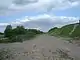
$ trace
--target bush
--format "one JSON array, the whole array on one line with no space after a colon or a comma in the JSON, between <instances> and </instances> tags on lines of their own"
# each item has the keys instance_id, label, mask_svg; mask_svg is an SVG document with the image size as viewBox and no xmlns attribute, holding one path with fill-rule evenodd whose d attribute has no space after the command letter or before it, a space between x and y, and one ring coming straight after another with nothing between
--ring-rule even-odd
<instances>
[{"instance_id":1,"label":"bush","mask_svg":"<svg viewBox=\"0 0 80 60\"><path fill-rule=\"evenodd\" d=\"M7 38L0 38L0 43L8 43L9 41L9 39Z\"/></svg>"},{"instance_id":2,"label":"bush","mask_svg":"<svg viewBox=\"0 0 80 60\"><path fill-rule=\"evenodd\" d=\"M37 35L34 33L28 33L24 35L19 35L8 38L11 40L8 42L12 42L10 43L15 42L22 42L26 40L29 40L35 37Z\"/></svg>"},{"instance_id":3,"label":"bush","mask_svg":"<svg viewBox=\"0 0 80 60\"><path fill-rule=\"evenodd\" d=\"M4 33L5 37L9 38L10 39L6 41L8 42L23 42L24 40L28 40L34 37L38 34L42 34L43 32L39 30L33 29L25 29L24 26L18 26L15 28L13 30L11 25L8 25L5 30ZM3 40L5 41L7 40ZM1 42L2 42L2 41L1 40Z\"/></svg>"}]
</instances>

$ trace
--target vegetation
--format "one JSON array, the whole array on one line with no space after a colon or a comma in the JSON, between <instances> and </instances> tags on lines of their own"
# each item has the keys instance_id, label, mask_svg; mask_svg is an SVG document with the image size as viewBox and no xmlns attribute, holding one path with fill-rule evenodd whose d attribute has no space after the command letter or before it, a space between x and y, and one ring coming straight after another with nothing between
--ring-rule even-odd
<instances>
[{"instance_id":1,"label":"vegetation","mask_svg":"<svg viewBox=\"0 0 80 60\"><path fill-rule=\"evenodd\" d=\"M0 32L0 38L4 37L4 33Z\"/></svg>"},{"instance_id":2,"label":"vegetation","mask_svg":"<svg viewBox=\"0 0 80 60\"><path fill-rule=\"evenodd\" d=\"M69 25L66 25L60 28L58 28L56 27L49 30L48 33L52 35L67 36L67 37L72 37L72 38L75 38L76 37L80 38L80 24L76 23L75 24L69 24ZM76 28L74 29L74 26L77 25ZM73 30L72 34L71 32ZM78 25L77 24L78 24ZM73 29L74 29L74 30ZM71 34L70 34L71 33Z\"/></svg>"},{"instance_id":3,"label":"vegetation","mask_svg":"<svg viewBox=\"0 0 80 60\"><path fill-rule=\"evenodd\" d=\"M5 38L6 37L10 37L12 34L12 26L10 25L8 25L5 30L4 33Z\"/></svg>"},{"instance_id":4,"label":"vegetation","mask_svg":"<svg viewBox=\"0 0 80 60\"><path fill-rule=\"evenodd\" d=\"M80 39L80 25L78 25L74 31L71 36L74 37L79 37Z\"/></svg>"},{"instance_id":5,"label":"vegetation","mask_svg":"<svg viewBox=\"0 0 80 60\"><path fill-rule=\"evenodd\" d=\"M33 29L25 29L24 26L18 26L15 28L13 30L11 25L8 25L5 30L4 33L4 38L2 38L0 39L0 43L2 43L6 42L4 43L9 42L23 42L24 40L28 40L34 37L38 34L42 34L43 32L39 30Z\"/></svg>"},{"instance_id":6,"label":"vegetation","mask_svg":"<svg viewBox=\"0 0 80 60\"><path fill-rule=\"evenodd\" d=\"M5 33L0 32L0 35L3 35Z\"/></svg>"},{"instance_id":7,"label":"vegetation","mask_svg":"<svg viewBox=\"0 0 80 60\"><path fill-rule=\"evenodd\" d=\"M64 26L61 28L60 35L69 36L69 34L73 29L75 24L72 24Z\"/></svg>"},{"instance_id":8,"label":"vegetation","mask_svg":"<svg viewBox=\"0 0 80 60\"><path fill-rule=\"evenodd\" d=\"M47 32L51 35L59 35L60 33L60 28L55 27L51 29Z\"/></svg>"}]
</instances>

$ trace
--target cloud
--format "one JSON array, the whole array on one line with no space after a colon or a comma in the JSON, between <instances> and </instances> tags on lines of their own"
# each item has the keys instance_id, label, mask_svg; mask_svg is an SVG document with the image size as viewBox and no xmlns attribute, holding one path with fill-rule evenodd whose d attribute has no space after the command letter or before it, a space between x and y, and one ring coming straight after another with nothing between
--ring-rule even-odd
<instances>
[{"instance_id":1,"label":"cloud","mask_svg":"<svg viewBox=\"0 0 80 60\"><path fill-rule=\"evenodd\" d=\"M47 12L53 10L60 9L64 9L69 8L80 5L80 0L0 0L0 15L10 14L13 13L11 14L18 12L24 12L22 11L30 12L28 11L33 12Z\"/></svg>"},{"instance_id":2,"label":"cloud","mask_svg":"<svg viewBox=\"0 0 80 60\"><path fill-rule=\"evenodd\" d=\"M0 26L4 26L9 25L9 23L0 23Z\"/></svg>"},{"instance_id":3,"label":"cloud","mask_svg":"<svg viewBox=\"0 0 80 60\"><path fill-rule=\"evenodd\" d=\"M0 23L0 32L4 32L5 29L8 24L9 26L9 23Z\"/></svg>"},{"instance_id":4,"label":"cloud","mask_svg":"<svg viewBox=\"0 0 80 60\"><path fill-rule=\"evenodd\" d=\"M17 5L25 5L37 2L39 0L14 0L13 3Z\"/></svg>"},{"instance_id":5,"label":"cloud","mask_svg":"<svg viewBox=\"0 0 80 60\"><path fill-rule=\"evenodd\" d=\"M42 14L44 15L31 16L25 16L25 17L20 19L16 19L15 21L8 23L0 23L0 26L5 26L9 24L10 24L14 27L16 27L18 25L22 25L26 28L34 28L39 29L43 31L48 31L50 28L55 27L60 27L64 25L73 23L77 23L79 19L78 17L71 17L61 16L57 16L46 14Z\"/></svg>"},{"instance_id":6,"label":"cloud","mask_svg":"<svg viewBox=\"0 0 80 60\"><path fill-rule=\"evenodd\" d=\"M27 28L37 28L44 31L48 31L50 28L55 27L55 26L60 27L64 25L73 23L77 23L79 19L78 17L71 17L61 16L57 16L45 14L36 16L24 17L26 18L21 20L17 21L22 24L19 25L22 25L26 27ZM23 21L24 20L24 22L20 22Z\"/></svg>"}]
</instances>

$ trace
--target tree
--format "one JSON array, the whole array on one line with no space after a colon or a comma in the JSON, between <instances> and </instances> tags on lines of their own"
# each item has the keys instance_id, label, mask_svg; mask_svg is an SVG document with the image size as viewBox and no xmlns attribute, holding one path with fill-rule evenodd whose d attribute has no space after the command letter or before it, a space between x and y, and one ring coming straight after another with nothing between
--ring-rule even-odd
<instances>
[{"instance_id":1,"label":"tree","mask_svg":"<svg viewBox=\"0 0 80 60\"><path fill-rule=\"evenodd\" d=\"M17 26L18 34L25 34L25 30L24 26Z\"/></svg>"},{"instance_id":2,"label":"tree","mask_svg":"<svg viewBox=\"0 0 80 60\"><path fill-rule=\"evenodd\" d=\"M14 36L15 35L20 35L25 34L26 31L24 27L22 26L18 26L12 30Z\"/></svg>"},{"instance_id":3,"label":"tree","mask_svg":"<svg viewBox=\"0 0 80 60\"><path fill-rule=\"evenodd\" d=\"M11 25L7 25L7 26L4 32L4 36L7 37L13 36L12 35L12 26Z\"/></svg>"},{"instance_id":4,"label":"tree","mask_svg":"<svg viewBox=\"0 0 80 60\"><path fill-rule=\"evenodd\" d=\"M0 32L0 35L3 35L5 33Z\"/></svg>"}]
</instances>

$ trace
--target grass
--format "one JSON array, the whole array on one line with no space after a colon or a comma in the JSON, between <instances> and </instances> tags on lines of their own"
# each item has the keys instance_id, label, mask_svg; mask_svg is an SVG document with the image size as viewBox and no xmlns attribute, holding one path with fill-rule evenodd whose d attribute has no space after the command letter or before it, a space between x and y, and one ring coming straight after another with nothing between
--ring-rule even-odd
<instances>
[{"instance_id":1,"label":"grass","mask_svg":"<svg viewBox=\"0 0 80 60\"><path fill-rule=\"evenodd\" d=\"M49 31L48 33L51 35L58 36L67 37L76 38L76 37L80 38L80 23L72 33L71 35L69 34L73 29L75 24L79 24L77 23L73 24L66 25L60 28L54 29L54 28Z\"/></svg>"},{"instance_id":2,"label":"grass","mask_svg":"<svg viewBox=\"0 0 80 60\"><path fill-rule=\"evenodd\" d=\"M61 28L60 35L69 36L69 34L72 30L74 26L74 24L72 24L64 26Z\"/></svg>"}]
</instances>

